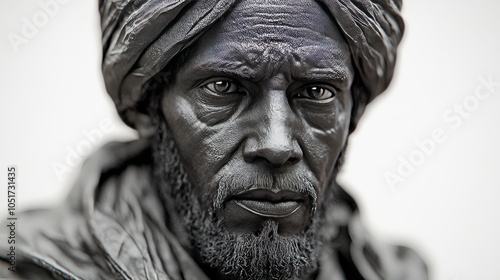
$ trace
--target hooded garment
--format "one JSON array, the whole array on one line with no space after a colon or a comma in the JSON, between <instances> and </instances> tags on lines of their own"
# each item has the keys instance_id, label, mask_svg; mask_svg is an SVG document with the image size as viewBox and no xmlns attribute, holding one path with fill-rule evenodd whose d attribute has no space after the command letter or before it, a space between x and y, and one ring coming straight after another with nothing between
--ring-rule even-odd
<instances>
[{"instance_id":1,"label":"hooded garment","mask_svg":"<svg viewBox=\"0 0 500 280\"><path fill-rule=\"evenodd\" d=\"M73 189L64 204L55 209L30 211L19 215L16 245L16 272L10 272L7 254L0 255L0 275L9 279L86 279L90 280L113 279L138 279L205 280L209 279L172 233L165 225L165 208L152 185L151 168L151 150L146 140L137 140L129 143L111 143L102 148L85 162ZM328 216L328 221L337 224L331 231L331 239L322 246L317 280L383 280L428 280L425 264L412 250L399 246L390 246L372 242L361 224L358 209L352 198L342 192L334 209ZM2 252L8 252L8 244L2 241L0 248Z\"/></svg>"},{"instance_id":2,"label":"hooded garment","mask_svg":"<svg viewBox=\"0 0 500 280\"><path fill-rule=\"evenodd\" d=\"M166 211L152 183L152 170L151 149L146 138L128 143L110 143L87 160L67 200L55 209L35 210L19 215L16 242L16 273L10 272L7 254L0 254L0 275L12 279L147 279L202 280L209 279L166 226ZM214 22L228 12L235 1L229 0L100 0L100 8L102 23L104 52L102 69L106 88L123 120L132 127L136 125L138 105L146 98L146 87L157 74L169 68L168 64L181 52L196 41ZM389 246L372 242L361 225L358 208L352 198L342 192L334 211L327 215L329 221L337 225L331 229L331 238L322 248L318 274L316 279L427 280L426 266L412 250L398 246ZM371 101L387 87L392 77L396 58L396 50L403 33L403 23L399 13L401 4L398 0L328 0L318 0L331 14L348 42L356 70L366 89L366 100ZM2 241L0 250L8 253L10 245Z\"/></svg>"}]
</instances>

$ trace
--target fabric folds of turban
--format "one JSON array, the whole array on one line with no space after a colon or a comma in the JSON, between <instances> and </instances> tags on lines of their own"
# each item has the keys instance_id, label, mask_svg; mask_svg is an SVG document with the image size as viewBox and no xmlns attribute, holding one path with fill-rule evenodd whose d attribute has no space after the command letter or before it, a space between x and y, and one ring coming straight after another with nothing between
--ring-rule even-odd
<instances>
[{"instance_id":1,"label":"fabric folds of turban","mask_svg":"<svg viewBox=\"0 0 500 280\"><path fill-rule=\"evenodd\" d=\"M107 91L113 100L122 119L129 125L134 127L138 103L144 99L148 83L160 72L183 50L193 43L217 20L230 10L237 0L99 0L103 38L103 74ZM387 88L392 78L396 60L397 47L403 35L404 25L400 14L401 0L317 0L329 11L341 30L350 48L352 57L358 74L367 90L367 99L369 102Z\"/></svg>"}]
</instances>

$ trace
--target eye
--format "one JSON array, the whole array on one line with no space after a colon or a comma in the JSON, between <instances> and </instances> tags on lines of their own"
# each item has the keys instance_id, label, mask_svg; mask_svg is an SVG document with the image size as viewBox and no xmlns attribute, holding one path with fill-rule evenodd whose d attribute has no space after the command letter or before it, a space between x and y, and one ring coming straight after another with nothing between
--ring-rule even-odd
<instances>
[{"instance_id":1,"label":"eye","mask_svg":"<svg viewBox=\"0 0 500 280\"><path fill-rule=\"evenodd\" d=\"M324 100L332 98L335 96L335 90L333 89L329 89L325 87L316 85L312 85L314 86L309 86L301 88L299 92L296 96L300 98L306 98L316 100Z\"/></svg>"},{"instance_id":2,"label":"eye","mask_svg":"<svg viewBox=\"0 0 500 280\"><path fill-rule=\"evenodd\" d=\"M214 93L221 94L225 94L238 93L241 91L239 87L235 83L225 80L220 80L212 82L211 82L203 86Z\"/></svg>"}]
</instances>

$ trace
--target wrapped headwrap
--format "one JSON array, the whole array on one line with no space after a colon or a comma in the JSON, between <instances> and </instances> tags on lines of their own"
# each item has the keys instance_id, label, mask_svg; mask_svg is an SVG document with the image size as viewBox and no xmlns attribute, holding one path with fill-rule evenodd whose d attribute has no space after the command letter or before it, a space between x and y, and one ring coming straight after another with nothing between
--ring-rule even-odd
<instances>
[{"instance_id":1,"label":"wrapped headwrap","mask_svg":"<svg viewBox=\"0 0 500 280\"><path fill-rule=\"evenodd\" d=\"M136 112L139 102L145 98L147 84L174 59L183 50L192 44L217 20L230 10L237 0L99 0L103 38L103 64L102 68L107 91L113 100L122 119L134 128L137 116ZM393 75L396 59L397 47L403 35L404 25L400 14L401 0L316 0L324 5L338 25L349 46L356 71L365 87L366 101L371 101L388 87Z\"/></svg>"}]
</instances>

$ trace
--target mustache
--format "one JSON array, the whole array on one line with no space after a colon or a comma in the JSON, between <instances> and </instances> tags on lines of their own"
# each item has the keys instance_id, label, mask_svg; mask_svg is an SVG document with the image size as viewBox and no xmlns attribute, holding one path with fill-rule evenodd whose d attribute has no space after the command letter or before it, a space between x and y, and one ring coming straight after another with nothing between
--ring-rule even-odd
<instances>
[{"instance_id":1,"label":"mustache","mask_svg":"<svg viewBox=\"0 0 500 280\"><path fill-rule=\"evenodd\" d=\"M223 208L224 203L230 197L255 189L266 189L274 191L291 191L299 193L310 198L314 214L317 204L317 192L314 186L316 185L315 180L306 174L286 173L276 173L276 174L252 172L247 173L224 175L218 180L215 194L212 192L213 206L216 210Z\"/></svg>"}]
</instances>

